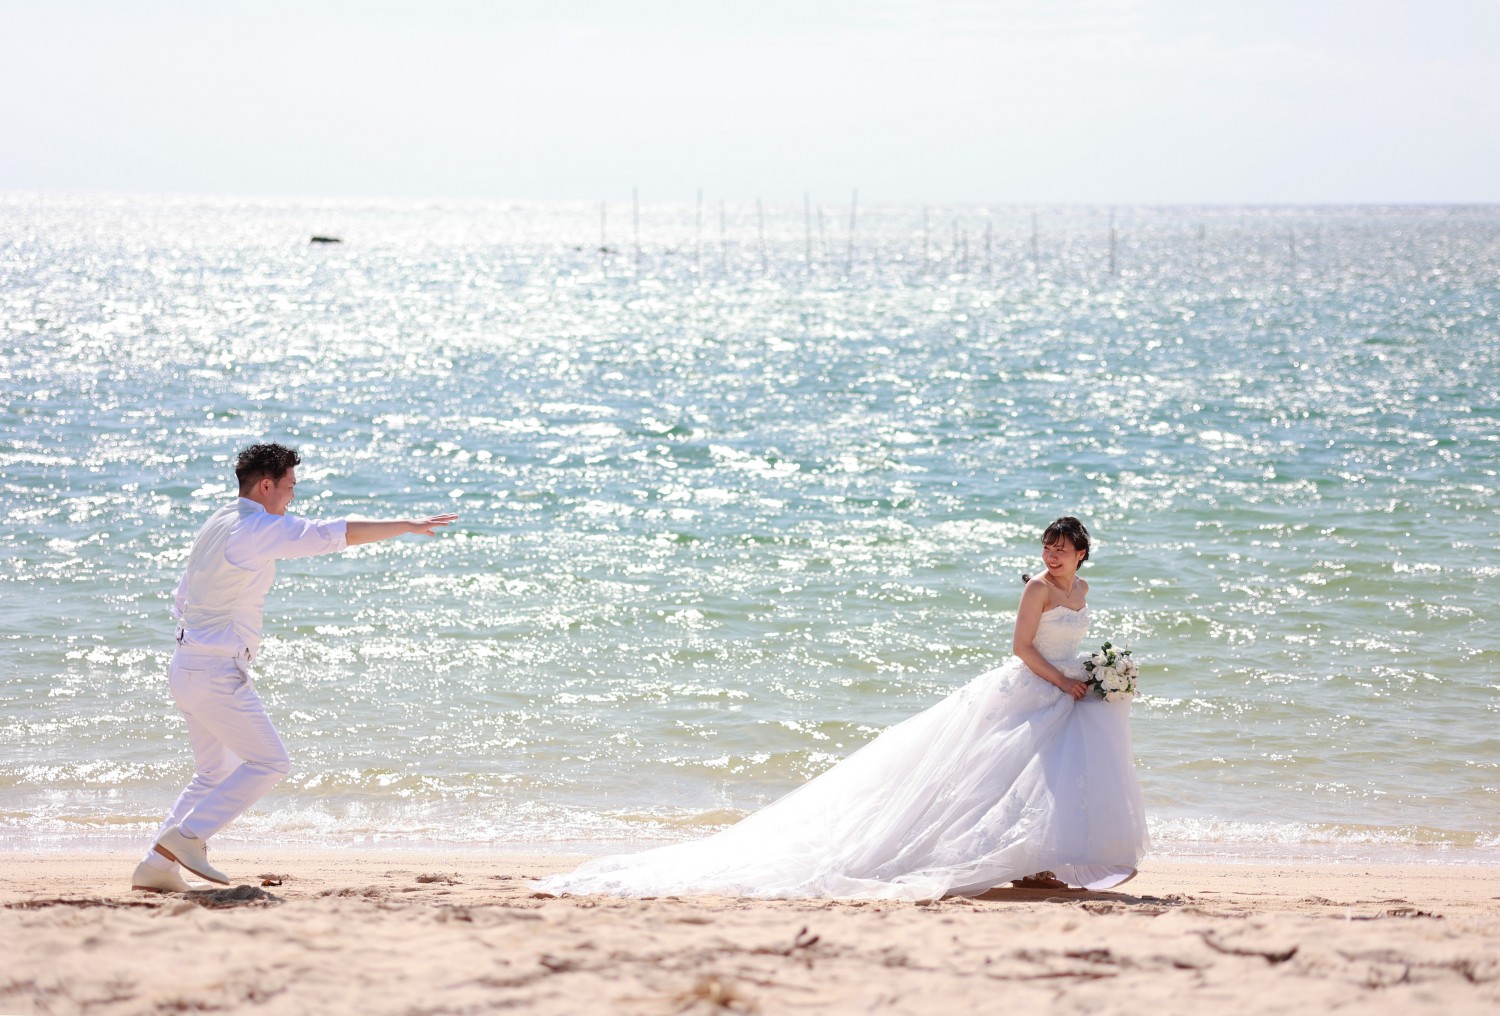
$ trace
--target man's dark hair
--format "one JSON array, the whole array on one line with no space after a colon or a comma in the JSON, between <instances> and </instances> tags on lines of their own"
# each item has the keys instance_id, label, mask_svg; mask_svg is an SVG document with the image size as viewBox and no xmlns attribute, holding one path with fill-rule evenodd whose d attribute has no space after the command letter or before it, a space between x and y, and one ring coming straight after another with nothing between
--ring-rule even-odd
<instances>
[{"instance_id":1,"label":"man's dark hair","mask_svg":"<svg viewBox=\"0 0 1500 1016\"><path fill-rule=\"evenodd\" d=\"M243 449L236 458L235 471L239 486L242 491L252 486L264 477L278 483L288 471L300 463L301 459L296 450L276 443L258 443Z\"/></svg>"},{"instance_id":2,"label":"man's dark hair","mask_svg":"<svg viewBox=\"0 0 1500 1016\"><path fill-rule=\"evenodd\" d=\"M1045 530L1042 537L1043 546L1050 546L1064 539L1070 542L1075 550L1080 550L1084 552L1083 562L1089 560L1090 537L1086 528L1080 520L1071 516L1065 516L1054 521Z\"/></svg>"}]
</instances>

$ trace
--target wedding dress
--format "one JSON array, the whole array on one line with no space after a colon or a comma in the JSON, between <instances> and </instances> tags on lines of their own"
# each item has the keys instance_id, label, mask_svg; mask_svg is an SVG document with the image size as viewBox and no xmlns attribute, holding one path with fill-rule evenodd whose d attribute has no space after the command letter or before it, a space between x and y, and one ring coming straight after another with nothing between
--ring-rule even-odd
<instances>
[{"instance_id":1,"label":"wedding dress","mask_svg":"<svg viewBox=\"0 0 1500 1016\"><path fill-rule=\"evenodd\" d=\"M541 880L536 888L552 893L648 896L699 894L772 898L825 897L917 900L974 894L1047 869L1066 882L1094 889L1110 888L1130 878L1147 843L1143 804L1134 773L1127 702L1108 703L1092 694L1077 702L1012 657L923 712L892 727L819 776L729 828L699 840L590 861L573 872ZM1079 646L1088 628L1087 611L1056 607L1043 614L1033 643L1046 659L1070 677L1084 678Z\"/></svg>"}]
</instances>

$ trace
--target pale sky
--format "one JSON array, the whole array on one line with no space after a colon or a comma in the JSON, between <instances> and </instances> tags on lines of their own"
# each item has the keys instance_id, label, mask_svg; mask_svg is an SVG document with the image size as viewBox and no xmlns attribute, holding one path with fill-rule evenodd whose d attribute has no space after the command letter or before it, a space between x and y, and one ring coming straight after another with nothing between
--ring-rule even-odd
<instances>
[{"instance_id":1,"label":"pale sky","mask_svg":"<svg viewBox=\"0 0 1500 1016\"><path fill-rule=\"evenodd\" d=\"M260 0L251 3L0 0L0 190L123 191L347 197L617 199L639 186L643 201L691 201L696 189L737 200L843 199L853 186L871 203L1303 203L1500 201L1500 0L870 0L866 3L770 0L531 0L527 2Z\"/></svg>"}]
</instances>

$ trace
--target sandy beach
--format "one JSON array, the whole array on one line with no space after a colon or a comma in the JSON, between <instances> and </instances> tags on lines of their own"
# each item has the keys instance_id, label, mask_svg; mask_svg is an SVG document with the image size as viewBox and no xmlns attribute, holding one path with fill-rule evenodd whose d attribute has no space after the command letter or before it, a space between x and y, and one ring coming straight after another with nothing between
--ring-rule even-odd
<instances>
[{"instance_id":1,"label":"sandy beach","mask_svg":"<svg viewBox=\"0 0 1500 1016\"><path fill-rule=\"evenodd\" d=\"M665 1013L698 1012L934 1013L1047 1010L1051 1012L1494 1012L1500 1004L1500 867L1150 863L1136 880L1116 892L993 891L985 897L912 904L802 900L552 898L533 893L529 880L573 866L575 857L400 851L280 851L225 848L215 860L238 879L235 888L184 896L132 892L127 883L134 859L125 853L8 854L0 881L0 1013L157 1013L193 1011L285 1013Z\"/></svg>"}]
</instances>

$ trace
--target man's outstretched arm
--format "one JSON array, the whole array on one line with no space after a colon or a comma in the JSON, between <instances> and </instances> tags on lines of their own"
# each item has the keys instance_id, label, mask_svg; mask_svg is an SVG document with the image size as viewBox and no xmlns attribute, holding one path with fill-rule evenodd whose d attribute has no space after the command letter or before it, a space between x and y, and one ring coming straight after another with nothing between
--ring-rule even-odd
<instances>
[{"instance_id":1,"label":"man's outstretched arm","mask_svg":"<svg viewBox=\"0 0 1500 1016\"><path fill-rule=\"evenodd\" d=\"M404 534L416 534L435 535L437 529L451 524L458 518L457 514L448 513L419 519L370 521L350 520L346 523L346 546L352 546L376 542Z\"/></svg>"}]
</instances>

